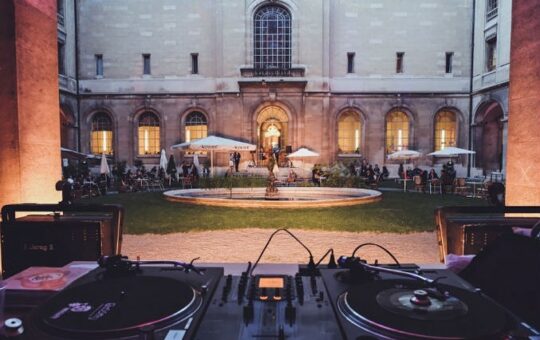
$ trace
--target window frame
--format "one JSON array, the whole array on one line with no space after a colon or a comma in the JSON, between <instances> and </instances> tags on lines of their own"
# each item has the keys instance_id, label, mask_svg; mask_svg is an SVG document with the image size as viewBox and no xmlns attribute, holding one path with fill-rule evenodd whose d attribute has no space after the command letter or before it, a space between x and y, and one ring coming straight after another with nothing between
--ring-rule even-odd
<instances>
[{"instance_id":1,"label":"window frame","mask_svg":"<svg viewBox=\"0 0 540 340\"><path fill-rule=\"evenodd\" d=\"M454 52L446 52L445 57L445 73L448 74L453 74L453 66Z\"/></svg>"},{"instance_id":2,"label":"window frame","mask_svg":"<svg viewBox=\"0 0 540 340\"><path fill-rule=\"evenodd\" d=\"M489 72L496 70L497 66L497 35L489 37L485 40L485 49L486 53L485 66L486 71Z\"/></svg>"},{"instance_id":3,"label":"window frame","mask_svg":"<svg viewBox=\"0 0 540 340\"><path fill-rule=\"evenodd\" d=\"M109 114L102 111L97 111L92 117L90 124L90 149L92 154L100 154L104 153L108 155L114 155L114 124L113 120ZM110 137L107 137L107 134L103 131L110 131ZM102 141L105 141L109 141L108 145L106 142L104 148ZM101 132L101 134L94 134L94 132Z\"/></svg>"},{"instance_id":4,"label":"window frame","mask_svg":"<svg viewBox=\"0 0 540 340\"><path fill-rule=\"evenodd\" d=\"M337 138L338 154L360 154L363 147L363 142L362 142L364 131L364 125L362 117L360 113L354 110L347 110L339 114L337 121ZM350 136L343 136L342 131L340 128L340 123L345 120L349 118L350 117L354 120L353 125L357 128L353 129L356 131ZM354 145L354 148L345 150L343 149L343 145L348 143ZM358 134L355 132L358 131Z\"/></svg>"},{"instance_id":5,"label":"window frame","mask_svg":"<svg viewBox=\"0 0 540 340\"><path fill-rule=\"evenodd\" d=\"M96 66L95 72L95 76L98 77L103 77L104 75L103 56L103 54L95 54L95 68Z\"/></svg>"},{"instance_id":6,"label":"window frame","mask_svg":"<svg viewBox=\"0 0 540 340\"><path fill-rule=\"evenodd\" d=\"M457 147L458 131L458 117L457 113L451 110L445 109L437 112L434 118L434 130L433 147L434 151L438 151L444 149L438 146L442 146L442 142L438 141L443 138L439 134L439 130L444 130L444 128L440 128L441 125L447 125L452 124L451 129L452 127L453 133L450 133L449 138L454 138L445 144L444 147ZM442 121L440 120L446 118L447 115L452 115L452 119L449 121Z\"/></svg>"},{"instance_id":7,"label":"window frame","mask_svg":"<svg viewBox=\"0 0 540 340\"><path fill-rule=\"evenodd\" d=\"M137 123L137 135L138 139L137 148L137 156L156 156L160 154L161 148L161 121L159 116L155 113L151 111L145 111L138 116ZM148 138L145 142L144 136L141 136L141 131L144 131L144 127L157 128L158 129L147 129L148 133ZM145 150L151 148L154 150Z\"/></svg>"},{"instance_id":8,"label":"window frame","mask_svg":"<svg viewBox=\"0 0 540 340\"><path fill-rule=\"evenodd\" d=\"M404 58L405 52L396 52L396 74L403 74L404 72Z\"/></svg>"},{"instance_id":9,"label":"window frame","mask_svg":"<svg viewBox=\"0 0 540 340\"><path fill-rule=\"evenodd\" d=\"M198 58L199 54L197 53L191 53L191 74L199 74L199 60Z\"/></svg>"},{"instance_id":10,"label":"window frame","mask_svg":"<svg viewBox=\"0 0 540 340\"><path fill-rule=\"evenodd\" d=\"M142 53L143 61L143 74L144 76L148 76L151 75L151 54L147 53L143 54Z\"/></svg>"},{"instance_id":11,"label":"window frame","mask_svg":"<svg viewBox=\"0 0 540 340\"><path fill-rule=\"evenodd\" d=\"M255 69L288 70L292 68L292 16L290 12L286 7L275 4L269 4L260 7L255 12L253 16L253 64ZM275 30L276 34L270 31Z\"/></svg>"},{"instance_id":12,"label":"window frame","mask_svg":"<svg viewBox=\"0 0 540 340\"><path fill-rule=\"evenodd\" d=\"M404 111L399 109L390 111L386 116L385 121L385 151L387 155L396 151L405 150L409 149L411 147L412 125L412 120L410 116ZM393 133L389 135L390 130L389 125L390 123L395 124L401 123L406 130L405 137L402 130L401 145L399 145L399 132L397 137ZM394 122L390 122L391 117L398 114L402 114L405 120ZM394 139L398 141L398 145L389 144L389 141L393 143ZM392 129L392 131L399 131L399 127L396 129Z\"/></svg>"},{"instance_id":13,"label":"window frame","mask_svg":"<svg viewBox=\"0 0 540 340\"><path fill-rule=\"evenodd\" d=\"M498 0L486 0L486 21L488 21L498 16Z\"/></svg>"},{"instance_id":14,"label":"window frame","mask_svg":"<svg viewBox=\"0 0 540 340\"><path fill-rule=\"evenodd\" d=\"M195 110L190 112L185 116L184 123L184 138L185 142L189 142L197 140L202 138L206 138L208 135L208 127L209 125L207 116L203 112ZM191 130L190 126L205 126L205 128L198 129L194 130L198 132L197 136L201 137L191 137ZM189 130L189 137L187 131Z\"/></svg>"},{"instance_id":15,"label":"window frame","mask_svg":"<svg viewBox=\"0 0 540 340\"><path fill-rule=\"evenodd\" d=\"M355 52L348 52L347 55L347 72L348 74L352 74L355 73Z\"/></svg>"}]
</instances>

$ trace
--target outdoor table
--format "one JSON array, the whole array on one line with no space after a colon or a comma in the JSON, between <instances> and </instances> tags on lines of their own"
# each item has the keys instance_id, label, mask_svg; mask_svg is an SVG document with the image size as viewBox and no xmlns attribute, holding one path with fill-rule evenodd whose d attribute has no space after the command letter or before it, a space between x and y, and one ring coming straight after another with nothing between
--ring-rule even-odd
<instances>
[{"instance_id":1,"label":"outdoor table","mask_svg":"<svg viewBox=\"0 0 540 340\"><path fill-rule=\"evenodd\" d=\"M145 187L146 187L147 190L149 187L149 183L147 178L138 178L136 179L138 183L138 184L141 189Z\"/></svg>"},{"instance_id":2,"label":"outdoor table","mask_svg":"<svg viewBox=\"0 0 540 340\"><path fill-rule=\"evenodd\" d=\"M483 181L479 181L471 179L468 179L466 182L467 185L471 185L473 186L472 195L466 196L469 197L476 198L477 196L476 192L477 194L476 186L479 185L483 185Z\"/></svg>"},{"instance_id":3,"label":"outdoor table","mask_svg":"<svg viewBox=\"0 0 540 340\"><path fill-rule=\"evenodd\" d=\"M434 183L438 181L440 186L441 186L440 191L441 195L442 193L442 184L439 179L431 179L433 180L428 180L429 184L429 193L432 194L434 190L433 191L434 185Z\"/></svg>"},{"instance_id":4,"label":"outdoor table","mask_svg":"<svg viewBox=\"0 0 540 340\"><path fill-rule=\"evenodd\" d=\"M403 191L406 192L407 190L407 183L408 181L412 181L412 179L410 178L402 178L398 179L398 182L403 182Z\"/></svg>"}]
</instances>

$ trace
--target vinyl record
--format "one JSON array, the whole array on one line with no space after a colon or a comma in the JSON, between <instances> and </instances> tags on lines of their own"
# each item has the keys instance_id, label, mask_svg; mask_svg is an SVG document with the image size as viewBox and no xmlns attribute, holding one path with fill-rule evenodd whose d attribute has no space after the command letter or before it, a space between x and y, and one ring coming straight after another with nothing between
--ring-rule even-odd
<instances>
[{"instance_id":1,"label":"vinyl record","mask_svg":"<svg viewBox=\"0 0 540 340\"><path fill-rule=\"evenodd\" d=\"M202 300L193 288L181 281L165 277L143 276L127 276L102 279L66 289L41 306L34 315L34 321L44 332L64 337L77 338L82 337L89 338L115 337L135 334L142 329L155 329L184 319L196 312L200 307Z\"/></svg>"},{"instance_id":2,"label":"vinyl record","mask_svg":"<svg viewBox=\"0 0 540 340\"><path fill-rule=\"evenodd\" d=\"M448 293L445 299L438 298L428 290L429 294L425 295L426 291L422 283L408 280L379 280L355 286L338 298L338 308L345 318L357 326L376 335L394 337L447 339L488 337L501 334L508 323L507 316L504 310L497 305L480 294L447 285L438 285L439 289ZM417 301L416 296L420 296L421 301Z\"/></svg>"}]
</instances>

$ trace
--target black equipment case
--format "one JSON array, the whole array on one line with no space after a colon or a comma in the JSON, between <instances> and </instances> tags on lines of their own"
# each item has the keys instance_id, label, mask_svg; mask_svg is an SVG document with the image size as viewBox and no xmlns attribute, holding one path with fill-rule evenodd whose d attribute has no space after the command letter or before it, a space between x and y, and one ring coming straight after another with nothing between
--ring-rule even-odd
<instances>
[{"instance_id":1,"label":"black equipment case","mask_svg":"<svg viewBox=\"0 0 540 340\"><path fill-rule=\"evenodd\" d=\"M119 205L46 204L19 204L15 205L7 205L2 208L1 241L1 252L2 278L6 278L32 266L40 266L61 267L72 261L94 261L104 255L113 255L121 253L122 231L124 212L123 207ZM25 213L36 212L48 212L53 214L43 215L29 215L16 218L16 213Z\"/></svg>"}]
</instances>

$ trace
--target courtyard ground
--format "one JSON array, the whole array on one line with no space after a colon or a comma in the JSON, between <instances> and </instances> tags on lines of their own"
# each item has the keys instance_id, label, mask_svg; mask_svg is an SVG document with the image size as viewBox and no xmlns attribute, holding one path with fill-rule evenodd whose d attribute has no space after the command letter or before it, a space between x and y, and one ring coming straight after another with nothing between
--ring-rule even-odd
<instances>
[{"instance_id":1,"label":"courtyard ground","mask_svg":"<svg viewBox=\"0 0 540 340\"><path fill-rule=\"evenodd\" d=\"M94 203L120 203L126 208L125 232L122 253L132 258L139 256L143 259L176 259L187 260L199 256L202 262L240 262L255 261L270 234L277 228L289 228L311 249L316 259L323 255L329 247L335 250L336 255L348 255L359 243L370 242L381 244L395 254L402 263L438 263L438 252L433 215L435 207L445 205L484 205L484 201L453 195L432 195L412 192L384 191L383 201L372 204L335 208L294 210L272 209L238 209L198 206L166 201L160 192L150 192L110 195L89 200ZM307 260L306 251L289 237L284 234L276 236L262 261L269 263L301 263ZM371 261L378 260L383 263L391 261L382 251L374 247L364 247L359 255Z\"/></svg>"}]
</instances>

